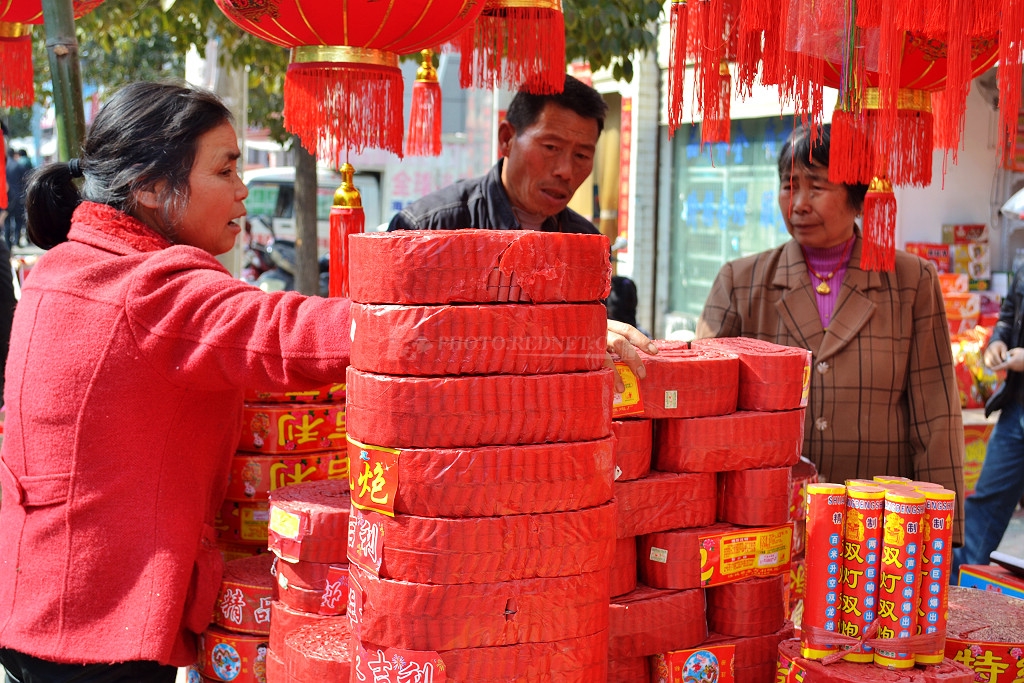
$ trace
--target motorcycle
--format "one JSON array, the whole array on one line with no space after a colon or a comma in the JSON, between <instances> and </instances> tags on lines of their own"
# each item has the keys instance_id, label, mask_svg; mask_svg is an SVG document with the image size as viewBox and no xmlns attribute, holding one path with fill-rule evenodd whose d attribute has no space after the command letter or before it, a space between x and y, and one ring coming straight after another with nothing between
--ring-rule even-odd
<instances>
[{"instance_id":1,"label":"motorcycle","mask_svg":"<svg viewBox=\"0 0 1024 683\"><path fill-rule=\"evenodd\" d=\"M243 255L241 279L268 292L277 291L290 291L295 290L296 254L294 241L276 238L269 217L256 215L247 218L245 226L246 238ZM328 297L329 287L329 257L325 255L318 258L319 288L319 296Z\"/></svg>"}]
</instances>

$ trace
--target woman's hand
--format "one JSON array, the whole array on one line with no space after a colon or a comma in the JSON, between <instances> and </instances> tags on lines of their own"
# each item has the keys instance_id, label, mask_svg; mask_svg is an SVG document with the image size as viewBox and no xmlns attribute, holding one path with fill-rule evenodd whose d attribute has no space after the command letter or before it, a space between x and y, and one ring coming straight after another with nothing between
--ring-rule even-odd
<instances>
[{"instance_id":1,"label":"woman's hand","mask_svg":"<svg viewBox=\"0 0 1024 683\"><path fill-rule=\"evenodd\" d=\"M608 320L607 327L607 352L605 366L614 368L614 362L611 355L616 354L622 362L626 364L638 379L642 379L647 375L641 359L635 349L639 348L652 355L658 352L657 348L651 340L633 326L619 321ZM620 393L625 390L625 386L617 371L614 376L616 393Z\"/></svg>"}]
</instances>

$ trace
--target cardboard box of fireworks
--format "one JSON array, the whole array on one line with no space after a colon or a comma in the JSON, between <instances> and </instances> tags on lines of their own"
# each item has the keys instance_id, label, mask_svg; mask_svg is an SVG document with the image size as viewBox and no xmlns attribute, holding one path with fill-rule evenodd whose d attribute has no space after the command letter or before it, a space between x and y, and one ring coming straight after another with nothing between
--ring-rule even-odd
<instances>
[{"instance_id":1,"label":"cardboard box of fireworks","mask_svg":"<svg viewBox=\"0 0 1024 683\"><path fill-rule=\"evenodd\" d=\"M973 494L984 460L988 441L998 417L998 412L989 417L985 418L983 409L967 409L962 412L965 441L965 450L963 471L965 492L965 497Z\"/></svg>"},{"instance_id":2,"label":"cardboard box of fireworks","mask_svg":"<svg viewBox=\"0 0 1024 683\"><path fill-rule=\"evenodd\" d=\"M959 586L970 587L1000 593L1024 599L1024 579L1016 576L1008 570L996 565L962 565L960 569Z\"/></svg>"}]
</instances>

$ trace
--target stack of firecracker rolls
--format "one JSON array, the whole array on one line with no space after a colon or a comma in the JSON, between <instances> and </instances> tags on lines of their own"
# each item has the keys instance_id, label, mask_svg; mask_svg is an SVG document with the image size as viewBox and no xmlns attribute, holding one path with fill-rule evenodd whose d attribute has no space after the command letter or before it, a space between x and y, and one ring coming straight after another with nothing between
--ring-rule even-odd
<instances>
[{"instance_id":1,"label":"stack of firecracker rolls","mask_svg":"<svg viewBox=\"0 0 1024 683\"><path fill-rule=\"evenodd\" d=\"M265 683L275 634L273 629L274 599L279 590L276 584L275 555L268 553L268 524L273 497L282 495L285 489L305 482L319 482L330 479L347 490L349 473L345 436L345 385L341 383L310 390L276 393L251 391L245 397L242 429L237 451L232 458L227 493L217 521L218 545L225 560L225 570L211 626L200 636L198 662L188 673L193 679L242 683Z\"/></svg>"},{"instance_id":2,"label":"stack of firecracker rolls","mask_svg":"<svg viewBox=\"0 0 1024 683\"><path fill-rule=\"evenodd\" d=\"M729 338L688 343L657 340L657 355L642 354L647 376L642 381L620 366L627 390L616 399L616 445L617 556L612 572L609 682L683 681L685 677L725 672L738 683L760 683L774 676L778 644L793 634L786 595L793 545L793 525L790 512L793 493L792 467L800 462L810 356L805 350L748 339Z\"/></svg>"},{"instance_id":3,"label":"stack of firecracker rolls","mask_svg":"<svg viewBox=\"0 0 1024 683\"><path fill-rule=\"evenodd\" d=\"M974 670L945 657L955 493L935 484L888 476L877 476L870 480L849 480L843 484L818 482L807 487L806 590L800 637L779 644L778 682L835 683L870 681L910 683L967 683L976 679Z\"/></svg>"},{"instance_id":4,"label":"stack of firecracker rolls","mask_svg":"<svg viewBox=\"0 0 1024 683\"><path fill-rule=\"evenodd\" d=\"M610 286L609 243L604 236L468 229L367 234L351 236L352 357L347 379L353 528L349 543L350 601L348 609L355 643L354 677L370 682L443 679L451 683L495 683L515 680L587 683L605 680L607 670L609 574L615 543L611 417L614 370L604 367L607 315L601 302Z\"/></svg>"}]
</instances>

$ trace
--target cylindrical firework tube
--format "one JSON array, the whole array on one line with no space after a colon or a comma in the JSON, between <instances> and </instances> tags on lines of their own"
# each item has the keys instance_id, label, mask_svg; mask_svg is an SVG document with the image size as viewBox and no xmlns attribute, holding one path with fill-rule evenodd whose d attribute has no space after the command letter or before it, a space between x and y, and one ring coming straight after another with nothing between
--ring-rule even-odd
<instances>
[{"instance_id":1,"label":"cylindrical firework tube","mask_svg":"<svg viewBox=\"0 0 1024 683\"><path fill-rule=\"evenodd\" d=\"M860 639L864 637L864 631L877 617L880 561L882 546L882 516L884 505L885 491L882 487L865 484L847 485L847 497L842 579L842 598L839 632L845 635ZM843 658L855 662L873 662L873 653L870 647L865 646L859 650L849 653Z\"/></svg>"},{"instance_id":2,"label":"cylindrical firework tube","mask_svg":"<svg viewBox=\"0 0 1024 683\"><path fill-rule=\"evenodd\" d=\"M809 659L822 659L836 650L836 646L817 642L807 631L808 627L826 631L837 632L841 592L839 582L842 565L842 548L846 502L846 489L843 485L828 483L816 483L807 485L806 592L802 622L804 629L801 645L802 656Z\"/></svg>"},{"instance_id":3,"label":"cylindrical firework tube","mask_svg":"<svg viewBox=\"0 0 1024 683\"><path fill-rule=\"evenodd\" d=\"M943 660L945 635L948 614L947 601L951 568L953 516L955 512L955 492L942 488L923 487L919 489L925 496L924 539L922 557L922 579L918 613L919 623L918 631L922 633L939 633L943 642L934 652L915 654L916 664L937 664Z\"/></svg>"},{"instance_id":4,"label":"cylindrical firework tube","mask_svg":"<svg viewBox=\"0 0 1024 683\"><path fill-rule=\"evenodd\" d=\"M886 490L883 524L883 547L879 585L878 638L908 638L916 633L920 565L925 507L925 495L909 487L894 487ZM908 649L904 651L875 649L874 660L876 664L887 668L904 669L914 667L916 656Z\"/></svg>"}]
</instances>

